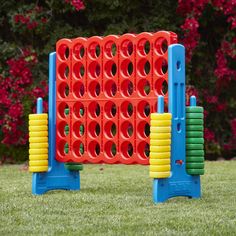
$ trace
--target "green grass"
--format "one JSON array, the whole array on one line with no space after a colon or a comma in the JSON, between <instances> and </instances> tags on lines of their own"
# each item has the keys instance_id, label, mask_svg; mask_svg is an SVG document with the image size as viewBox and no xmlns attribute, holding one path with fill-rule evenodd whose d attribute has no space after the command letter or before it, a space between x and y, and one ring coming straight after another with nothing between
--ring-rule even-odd
<instances>
[{"instance_id":1,"label":"green grass","mask_svg":"<svg viewBox=\"0 0 236 236\"><path fill-rule=\"evenodd\" d=\"M181 197L171 199L165 203L156 205L152 201L152 181L148 176L148 166L103 165L86 165L81 177L81 191L53 191L41 196L32 196L31 191L31 174L22 170L22 166L0 166L0 235L116 235L236 235L236 161L221 161L219 162L206 162L206 173L202 178L202 191L203 195L201 199L190 199Z\"/></svg>"}]
</instances>

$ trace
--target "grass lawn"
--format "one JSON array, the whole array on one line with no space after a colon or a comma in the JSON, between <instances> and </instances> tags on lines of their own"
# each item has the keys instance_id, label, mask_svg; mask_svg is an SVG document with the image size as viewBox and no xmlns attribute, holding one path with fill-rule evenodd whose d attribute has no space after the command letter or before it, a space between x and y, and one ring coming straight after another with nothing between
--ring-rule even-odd
<instances>
[{"instance_id":1,"label":"grass lawn","mask_svg":"<svg viewBox=\"0 0 236 236\"><path fill-rule=\"evenodd\" d=\"M171 199L163 204L154 205L152 201L152 181L148 176L148 166L102 165L86 165L81 176L81 191L74 192L68 191L53 191L41 196L32 196L31 191L31 174L26 171L22 170L22 166L17 165L0 167L0 235L119 235L236 235L236 161L221 161L217 162L206 162L206 173L202 178L202 187L203 197L199 199L190 199L181 197Z\"/></svg>"}]
</instances>

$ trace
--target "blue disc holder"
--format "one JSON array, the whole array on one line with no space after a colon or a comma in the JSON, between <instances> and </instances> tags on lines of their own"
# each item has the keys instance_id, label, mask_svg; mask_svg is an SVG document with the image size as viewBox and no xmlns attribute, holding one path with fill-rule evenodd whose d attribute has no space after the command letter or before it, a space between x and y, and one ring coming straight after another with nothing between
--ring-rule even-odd
<instances>
[{"instance_id":1,"label":"blue disc holder","mask_svg":"<svg viewBox=\"0 0 236 236\"><path fill-rule=\"evenodd\" d=\"M49 167L48 172L33 173L32 178L32 193L36 195L42 194L50 190L62 189L65 190L80 190L80 173L77 171L69 171L64 168L64 163L58 162L55 158L56 151L55 146L56 136L55 138L56 130L56 70L56 53L54 52L49 55L49 109L48 113L49 125L49 133L48 138L49 142L48 159ZM38 97L37 104L37 113L43 113L43 106L42 99Z\"/></svg>"},{"instance_id":2,"label":"blue disc holder","mask_svg":"<svg viewBox=\"0 0 236 236\"><path fill-rule=\"evenodd\" d=\"M154 178L153 183L153 202L158 203L163 202L170 198L180 196L185 196L191 198L198 198L201 196L200 179L200 175L193 176L186 173L186 136L185 132L186 126L185 117L185 47L179 44L173 44L168 47L168 92L169 96L168 101L168 111L172 114L171 139L171 175L169 178L161 179ZM158 112L163 114L164 106L164 98L158 98ZM196 97L191 97L190 102L190 106L196 106Z\"/></svg>"}]
</instances>

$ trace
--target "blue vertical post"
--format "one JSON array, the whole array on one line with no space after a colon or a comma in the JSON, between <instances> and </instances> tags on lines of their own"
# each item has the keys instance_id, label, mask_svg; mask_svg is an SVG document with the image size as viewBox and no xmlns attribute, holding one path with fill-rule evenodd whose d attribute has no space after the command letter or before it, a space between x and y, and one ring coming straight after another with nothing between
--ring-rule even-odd
<instances>
[{"instance_id":1,"label":"blue vertical post","mask_svg":"<svg viewBox=\"0 0 236 236\"><path fill-rule=\"evenodd\" d=\"M49 55L49 117L49 153L49 167L48 172L37 173L33 173L32 180L32 193L36 195L38 194L42 194L50 190L60 189L71 190L80 190L80 173L76 171L70 171L66 170L63 163L59 162L55 159L56 149L56 105L56 53L54 52ZM38 99L37 112L42 113L42 99Z\"/></svg>"}]
</instances>

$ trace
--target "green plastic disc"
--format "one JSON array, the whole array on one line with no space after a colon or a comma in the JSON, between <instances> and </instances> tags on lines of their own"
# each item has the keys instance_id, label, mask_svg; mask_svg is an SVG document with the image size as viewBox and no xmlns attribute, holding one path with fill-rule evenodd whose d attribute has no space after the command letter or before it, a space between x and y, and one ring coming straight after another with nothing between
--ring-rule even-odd
<instances>
[{"instance_id":1,"label":"green plastic disc","mask_svg":"<svg viewBox=\"0 0 236 236\"><path fill-rule=\"evenodd\" d=\"M65 168L70 171L82 171L83 169L83 165L78 163L65 163Z\"/></svg>"},{"instance_id":2,"label":"green plastic disc","mask_svg":"<svg viewBox=\"0 0 236 236\"><path fill-rule=\"evenodd\" d=\"M84 109L80 109L80 115L83 116L84 114Z\"/></svg>"},{"instance_id":3,"label":"green plastic disc","mask_svg":"<svg viewBox=\"0 0 236 236\"><path fill-rule=\"evenodd\" d=\"M189 150L203 150L204 149L204 145L202 144L186 144L186 149Z\"/></svg>"},{"instance_id":4,"label":"green plastic disc","mask_svg":"<svg viewBox=\"0 0 236 236\"><path fill-rule=\"evenodd\" d=\"M186 165L187 169L204 169L204 162L200 163L202 162L196 162L198 163L193 162L191 163L187 163Z\"/></svg>"},{"instance_id":5,"label":"green plastic disc","mask_svg":"<svg viewBox=\"0 0 236 236\"><path fill-rule=\"evenodd\" d=\"M186 143L189 144L204 144L204 139L202 138L197 138L193 137L195 138L186 138Z\"/></svg>"},{"instance_id":6,"label":"green plastic disc","mask_svg":"<svg viewBox=\"0 0 236 236\"><path fill-rule=\"evenodd\" d=\"M186 150L186 155L187 157L192 156L202 156L203 158L204 154L204 150Z\"/></svg>"},{"instance_id":7,"label":"green plastic disc","mask_svg":"<svg viewBox=\"0 0 236 236\"><path fill-rule=\"evenodd\" d=\"M69 152L69 148L64 148L65 155L66 154L70 153Z\"/></svg>"},{"instance_id":8,"label":"green plastic disc","mask_svg":"<svg viewBox=\"0 0 236 236\"><path fill-rule=\"evenodd\" d=\"M186 113L186 119L203 119L203 113Z\"/></svg>"},{"instance_id":9,"label":"green plastic disc","mask_svg":"<svg viewBox=\"0 0 236 236\"><path fill-rule=\"evenodd\" d=\"M186 112L189 113L203 113L203 107L197 106L187 106L186 108Z\"/></svg>"},{"instance_id":10,"label":"green plastic disc","mask_svg":"<svg viewBox=\"0 0 236 236\"><path fill-rule=\"evenodd\" d=\"M204 157L202 156L186 156L186 160L187 164L190 163L203 163L204 161Z\"/></svg>"},{"instance_id":11,"label":"green plastic disc","mask_svg":"<svg viewBox=\"0 0 236 236\"><path fill-rule=\"evenodd\" d=\"M68 115L69 113L69 108L66 108L64 111L65 115Z\"/></svg>"},{"instance_id":12,"label":"green plastic disc","mask_svg":"<svg viewBox=\"0 0 236 236\"><path fill-rule=\"evenodd\" d=\"M187 132L186 133L186 137L189 138L203 138L203 132L197 131L189 131Z\"/></svg>"},{"instance_id":13,"label":"green plastic disc","mask_svg":"<svg viewBox=\"0 0 236 236\"><path fill-rule=\"evenodd\" d=\"M204 169L187 169L187 173L190 175L203 175L204 173Z\"/></svg>"},{"instance_id":14,"label":"green plastic disc","mask_svg":"<svg viewBox=\"0 0 236 236\"><path fill-rule=\"evenodd\" d=\"M187 133L189 131L203 131L204 128L203 125L186 125L186 129Z\"/></svg>"},{"instance_id":15,"label":"green plastic disc","mask_svg":"<svg viewBox=\"0 0 236 236\"><path fill-rule=\"evenodd\" d=\"M203 125L203 119L186 119L186 124L189 125Z\"/></svg>"}]
</instances>

